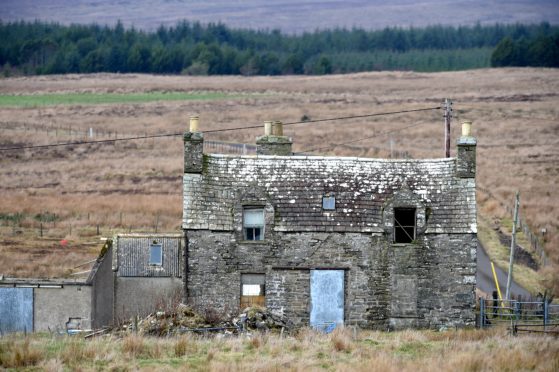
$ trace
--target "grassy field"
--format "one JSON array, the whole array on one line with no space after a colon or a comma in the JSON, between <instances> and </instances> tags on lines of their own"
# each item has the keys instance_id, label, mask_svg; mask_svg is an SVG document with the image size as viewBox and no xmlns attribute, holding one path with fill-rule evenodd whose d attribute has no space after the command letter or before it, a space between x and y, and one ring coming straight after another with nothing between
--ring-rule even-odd
<instances>
[{"instance_id":1,"label":"grassy field","mask_svg":"<svg viewBox=\"0 0 559 372\"><path fill-rule=\"evenodd\" d=\"M511 337L504 330L408 331L390 333L339 329L328 335L320 334L310 330L303 330L292 336L256 333L249 336L216 337L212 338L189 335L176 338L156 339L131 334L121 337L112 336L89 340L84 340L78 337L39 335L27 336L13 335L0 338L0 367L51 371L68 370L171 370L182 369L200 371L307 371L312 370L361 371L431 371L436 370L459 371L520 371L524 370L555 371L559 370L559 342L556 338L531 336Z\"/></svg>"},{"instance_id":2,"label":"grassy field","mask_svg":"<svg viewBox=\"0 0 559 372\"><path fill-rule=\"evenodd\" d=\"M72 93L50 94L12 95L0 95L0 107L35 107L55 105L86 105L109 104L144 103L150 102L169 101L202 100L212 100L230 98L235 98L235 95L218 92L202 92L198 93L190 92L141 92L137 93Z\"/></svg>"},{"instance_id":3,"label":"grassy field","mask_svg":"<svg viewBox=\"0 0 559 372\"><path fill-rule=\"evenodd\" d=\"M189 115L199 114L201 130L249 126L268 120L299 121L303 116L318 119L439 106L446 96L454 100L454 116L451 138L458 139L460 120L473 120L473 133L478 139L478 184L491 191L495 198L478 193L479 213L488 221L509 219L502 205L512 206L515 190L521 193L521 215L536 233L546 228L545 241L548 254L555 263L559 261L559 200L555 193L559 180L559 70L526 68L522 69L491 69L442 73L382 72L316 77L302 76L268 77L204 77L107 74L28 77L1 79L0 96L33 96L99 94L135 95L154 97L172 92L196 95L205 92L218 95L219 99L54 105L28 107L0 106L0 147L46 144L87 139L83 134L93 127L96 139L108 138L113 133L136 135L182 132L187 128ZM180 232L182 197L182 142L179 136L117 143L3 152L0 161L0 270L5 275L30 276L66 276L78 264L93 258L101 236L108 236L116 231ZM430 158L443 156L443 123L441 110L285 127L287 134L293 138L295 151L328 146L316 154L345 156L390 157L390 149L408 152L413 158ZM207 134L204 139L247 143L253 143L263 128ZM41 218L56 214L56 222ZM67 246L59 247L62 239L70 241ZM62 263L57 257L73 257ZM346 145L329 145L357 141ZM507 261L498 256L498 263Z\"/></svg>"}]
</instances>

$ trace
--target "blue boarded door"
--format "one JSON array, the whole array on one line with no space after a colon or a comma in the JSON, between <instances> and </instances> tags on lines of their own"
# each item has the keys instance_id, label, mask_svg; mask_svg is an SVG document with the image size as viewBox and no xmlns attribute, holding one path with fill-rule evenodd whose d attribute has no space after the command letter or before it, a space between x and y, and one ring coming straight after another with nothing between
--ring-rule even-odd
<instances>
[{"instance_id":1,"label":"blue boarded door","mask_svg":"<svg viewBox=\"0 0 559 372\"><path fill-rule=\"evenodd\" d=\"M21 332L33 332L33 288L0 288L0 333Z\"/></svg>"},{"instance_id":2,"label":"blue boarded door","mask_svg":"<svg viewBox=\"0 0 559 372\"><path fill-rule=\"evenodd\" d=\"M333 330L336 326L343 325L344 317L344 270L311 270L311 300L310 323L311 327L328 331Z\"/></svg>"}]
</instances>

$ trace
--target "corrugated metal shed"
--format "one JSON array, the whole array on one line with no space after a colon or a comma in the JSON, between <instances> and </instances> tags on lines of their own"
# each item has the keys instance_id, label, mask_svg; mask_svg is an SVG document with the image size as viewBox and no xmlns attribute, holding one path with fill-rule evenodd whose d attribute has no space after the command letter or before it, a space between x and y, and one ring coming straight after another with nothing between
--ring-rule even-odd
<instances>
[{"instance_id":1,"label":"corrugated metal shed","mask_svg":"<svg viewBox=\"0 0 559 372\"><path fill-rule=\"evenodd\" d=\"M117 276L124 277L181 277L181 246L182 236L177 234L148 234L144 235L134 234L127 234L125 235L117 235L114 240L114 247L116 253L113 258L113 270L117 272ZM163 255L162 265L150 265L150 247L153 243L162 245Z\"/></svg>"}]
</instances>

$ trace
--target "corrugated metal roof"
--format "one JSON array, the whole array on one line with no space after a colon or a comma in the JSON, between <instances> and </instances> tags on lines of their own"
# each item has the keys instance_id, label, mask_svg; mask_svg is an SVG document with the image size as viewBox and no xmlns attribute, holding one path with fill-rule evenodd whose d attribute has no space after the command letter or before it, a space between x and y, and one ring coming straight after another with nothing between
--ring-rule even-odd
<instances>
[{"instance_id":1,"label":"corrugated metal roof","mask_svg":"<svg viewBox=\"0 0 559 372\"><path fill-rule=\"evenodd\" d=\"M181 243L182 237L179 235L154 235L119 235L115 238L115 242L117 261L116 260L117 275L123 277L182 277L180 260L181 258ZM163 260L162 265L149 265L150 253L150 246L154 243L161 244L163 252Z\"/></svg>"}]
</instances>

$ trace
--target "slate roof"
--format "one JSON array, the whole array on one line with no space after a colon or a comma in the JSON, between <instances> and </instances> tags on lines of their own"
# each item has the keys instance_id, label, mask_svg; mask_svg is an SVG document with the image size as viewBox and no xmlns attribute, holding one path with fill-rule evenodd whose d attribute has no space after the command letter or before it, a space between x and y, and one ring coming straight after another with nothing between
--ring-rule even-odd
<instances>
[{"instance_id":1,"label":"slate roof","mask_svg":"<svg viewBox=\"0 0 559 372\"><path fill-rule=\"evenodd\" d=\"M210 154L205 156L202 174L184 174L184 201L183 228L188 229L232 230L236 228L233 210L247 190L261 190L269 199L274 208L275 231L329 231L352 232L382 232L382 206L405 184L432 210L425 233L476 233L475 179L455 177L456 159L391 160L364 158L304 156L243 156ZM322 195L332 193L336 199L336 212L322 211Z\"/></svg>"},{"instance_id":2,"label":"slate roof","mask_svg":"<svg viewBox=\"0 0 559 372\"><path fill-rule=\"evenodd\" d=\"M114 250L112 263L113 271L117 271L118 276L123 277L181 277L180 259L181 255L180 249L181 245L181 235L173 234L119 234L114 237L113 246ZM150 246L154 241L162 245L163 261L161 266L149 265Z\"/></svg>"}]
</instances>

